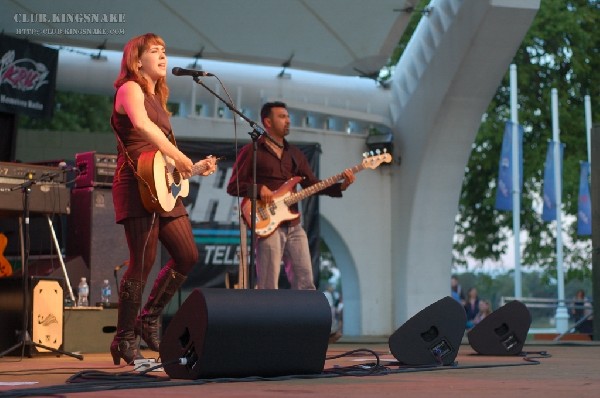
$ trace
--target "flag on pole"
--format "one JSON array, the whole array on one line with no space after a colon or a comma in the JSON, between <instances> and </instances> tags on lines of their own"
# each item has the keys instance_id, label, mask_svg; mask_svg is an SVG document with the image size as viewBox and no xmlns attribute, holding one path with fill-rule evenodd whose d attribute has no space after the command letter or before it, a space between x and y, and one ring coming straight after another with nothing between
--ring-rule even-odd
<instances>
[{"instance_id":1,"label":"flag on pole","mask_svg":"<svg viewBox=\"0 0 600 398\"><path fill-rule=\"evenodd\" d=\"M496 194L496 198L495 209L502 210L512 211L513 207L513 202L512 197L513 189L512 172L513 174L512 149L512 137L513 121L506 121L499 165L499 173ZM523 129L521 125L518 125L519 171L520 179L519 192L522 187L522 172L523 160L522 147Z\"/></svg>"},{"instance_id":2,"label":"flag on pole","mask_svg":"<svg viewBox=\"0 0 600 398\"><path fill-rule=\"evenodd\" d=\"M590 166L589 162L580 162L580 178L578 202L577 225L577 234L583 236L592 234L591 225L591 208L590 195L589 176Z\"/></svg>"},{"instance_id":3,"label":"flag on pole","mask_svg":"<svg viewBox=\"0 0 600 398\"><path fill-rule=\"evenodd\" d=\"M551 221L556 220L556 207L557 203L554 173L555 164L554 163L554 148L557 142L553 141L549 141L548 146L544 172L543 193L543 208L542 217L543 221ZM559 161L561 165L562 165L563 154L564 150L564 144L560 144ZM562 179L562 167L560 168L560 175Z\"/></svg>"}]
</instances>

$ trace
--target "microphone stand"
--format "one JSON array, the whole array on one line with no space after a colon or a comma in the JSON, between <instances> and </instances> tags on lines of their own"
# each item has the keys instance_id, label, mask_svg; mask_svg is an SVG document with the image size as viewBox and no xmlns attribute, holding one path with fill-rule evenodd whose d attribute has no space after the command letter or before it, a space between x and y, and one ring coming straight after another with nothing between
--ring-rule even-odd
<instances>
[{"instance_id":1,"label":"microphone stand","mask_svg":"<svg viewBox=\"0 0 600 398\"><path fill-rule=\"evenodd\" d=\"M193 79L196 83L200 85L216 97L228 107L233 112L246 121L252 129L252 131L248 133L252 140L253 145L252 162L252 185L250 194L251 208L250 244L250 260L247 274L248 278L246 285L247 288L252 289L254 285L255 267L255 245L256 215L257 187L256 178L257 160L257 142L261 135L265 134L265 130L255 122L247 117L217 93L202 82L199 76L194 76Z\"/></svg>"},{"instance_id":2,"label":"microphone stand","mask_svg":"<svg viewBox=\"0 0 600 398\"><path fill-rule=\"evenodd\" d=\"M30 239L29 232L29 195L31 191L31 186L37 182L31 178L21 184L10 189L13 190L21 189L24 195L23 206L23 216L20 222L21 236L22 276L23 292L23 314L22 329L20 335L21 340L11 347L0 353L0 358L20 347L22 348L21 353L21 359L24 355L26 346L32 346L41 348L59 354L67 355L83 361L83 356L46 346L32 341L28 331L29 315L29 300L28 267ZM44 178L52 178L56 176L55 174L45 174L40 178L40 182ZM31 358L31 351L27 354Z\"/></svg>"}]
</instances>

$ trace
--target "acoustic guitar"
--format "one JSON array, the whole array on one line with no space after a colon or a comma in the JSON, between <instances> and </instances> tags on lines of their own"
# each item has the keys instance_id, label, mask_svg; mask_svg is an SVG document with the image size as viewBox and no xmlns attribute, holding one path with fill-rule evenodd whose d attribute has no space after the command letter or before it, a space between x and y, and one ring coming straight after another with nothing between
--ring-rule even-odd
<instances>
[{"instance_id":1,"label":"acoustic guitar","mask_svg":"<svg viewBox=\"0 0 600 398\"><path fill-rule=\"evenodd\" d=\"M180 173L160 150L145 152L141 154L138 160L137 172L139 176L138 181L138 187L145 209L150 212L167 212L172 210L175 206L177 198L182 197L186 197L189 193L189 181L181 177ZM199 161L192 166L192 175L200 175L209 170L209 167Z\"/></svg>"}]
</instances>

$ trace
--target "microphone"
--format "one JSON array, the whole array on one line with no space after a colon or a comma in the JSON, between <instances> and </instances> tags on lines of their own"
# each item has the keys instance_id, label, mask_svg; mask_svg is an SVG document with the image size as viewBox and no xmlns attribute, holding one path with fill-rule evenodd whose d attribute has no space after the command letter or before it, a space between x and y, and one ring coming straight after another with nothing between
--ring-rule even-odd
<instances>
[{"instance_id":1,"label":"microphone","mask_svg":"<svg viewBox=\"0 0 600 398\"><path fill-rule=\"evenodd\" d=\"M188 76L197 77L210 76L214 76L214 74L207 72L198 70L186 69L178 67L174 67L172 70L172 74L176 76Z\"/></svg>"},{"instance_id":2,"label":"microphone","mask_svg":"<svg viewBox=\"0 0 600 398\"><path fill-rule=\"evenodd\" d=\"M58 164L59 169L64 172L72 172L70 171L80 172L79 168L76 166L69 166L66 162L62 161Z\"/></svg>"}]
</instances>

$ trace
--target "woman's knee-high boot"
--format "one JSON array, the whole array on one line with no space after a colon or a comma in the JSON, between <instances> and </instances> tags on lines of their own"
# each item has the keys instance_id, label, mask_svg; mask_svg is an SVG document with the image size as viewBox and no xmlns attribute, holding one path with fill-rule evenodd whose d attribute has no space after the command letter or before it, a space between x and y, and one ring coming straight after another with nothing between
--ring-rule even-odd
<instances>
[{"instance_id":1,"label":"woman's knee-high boot","mask_svg":"<svg viewBox=\"0 0 600 398\"><path fill-rule=\"evenodd\" d=\"M135 322L141 303L143 289L143 285L141 281L128 279L122 279L119 292L119 303L118 314L117 331L110 348L114 364L119 365L121 357L127 364L132 364L134 360L142 357L139 351L139 340L135 332Z\"/></svg>"},{"instance_id":2,"label":"woman's knee-high boot","mask_svg":"<svg viewBox=\"0 0 600 398\"><path fill-rule=\"evenodd\" d=\"M147 302L136 322L136 334L139 334L151 350L159 351L160 342L159 335L159 318L164 308L188 277L168 267L164 267L160 272L155 282Z\"/></svg>"}]
</instances>

